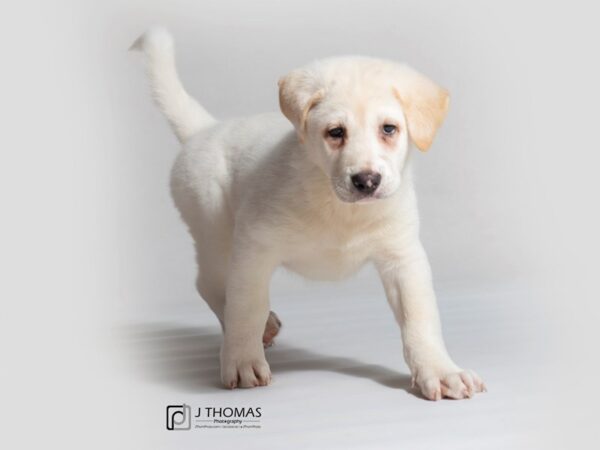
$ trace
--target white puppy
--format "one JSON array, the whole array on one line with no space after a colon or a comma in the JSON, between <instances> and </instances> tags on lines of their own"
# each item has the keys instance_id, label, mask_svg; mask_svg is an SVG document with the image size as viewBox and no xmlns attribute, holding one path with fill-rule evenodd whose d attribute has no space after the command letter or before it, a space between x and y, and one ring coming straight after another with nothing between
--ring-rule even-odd
<instances>
[{"instance_id":1,"label":"white puppy","mask_svg":"<svg viewBox=\"0 0 600 450\"><path fill-rule=\"evenodd\" d=\"M229 388L268 385L272 377L264 350L281 326L276 316L269 312L269 283L274 270L280 265L310 278L340 279L349 275L368 262L373 262L381 275L387 296L402 332L404 355L414 381L427 399L437 400L443 397L466 398L485 389L482 380L473 372L460 369L451 359L444 345L428 260L419 239L419 221L410 163L410 146L427 151L448 109L448 92L412 69L392 62L360 57L347 57L322 60L293 71L279 81L280 107L292 126L279 114L268 114L219 123L184 91L176 73L172 38L165 30L155 29L140 37L131 47L143 51L154 97L183 146L173 168L171 186L174 200L195 241L198 267L197 289L217 316L224 331L221 359L221 381Z\"/></svg>"}]
</instances>

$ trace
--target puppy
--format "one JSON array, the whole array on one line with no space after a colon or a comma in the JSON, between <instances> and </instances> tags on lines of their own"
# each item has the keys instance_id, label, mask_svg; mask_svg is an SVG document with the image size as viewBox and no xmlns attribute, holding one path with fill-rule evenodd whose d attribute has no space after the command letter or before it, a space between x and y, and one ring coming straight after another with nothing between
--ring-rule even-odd
<instances>
[{"instance_id":1,"label":"puppy","mask_svg":"<svg viewBox=\"0 0 600 450\"><path fill-rule=\"evenodd\" d=\"M485 390L482 380L472 371L460 369L448 355L443 339L428 260L419 238L419 220L411 170L410 149L428 150L449 106L448 93L418 72L393 62L362 57L344 57L321 60L287 74L278 83L281 114L266 114L218 123L208 112L186 93L176 73L173 40L166 30L154 29L141 36L131 47L143 53L155 101L168 120L183 147L172 169L171 186L173 198L195 242L198 269L197 288L221 323L224 335L220 358L222 383L229 388L269 385L272 375L264 351L277 333L281 322L270 312L268 291L272 274L279 265L312 279L341 279L357 271L364 263L373 262L380 274L390 305L401 328L405 360L410 368L413 381L427 399L437 400L443 397L463 399Z\"/></svg>"}]
</instances>

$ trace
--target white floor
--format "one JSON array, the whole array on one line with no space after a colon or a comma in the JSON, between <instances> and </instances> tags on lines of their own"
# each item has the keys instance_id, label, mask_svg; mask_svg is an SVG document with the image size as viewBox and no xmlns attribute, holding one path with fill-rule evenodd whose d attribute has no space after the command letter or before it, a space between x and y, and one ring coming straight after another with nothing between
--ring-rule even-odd
<instances>
[{"instance_id":1,"label":"white floor","mask_svg":"<svg viewBox=\"0 0 600 450\"><path fill-rule=\"evenodd\" d=\"M442 289L439 298L447 346L457 363L480 372L490 391L471 400L431 402L424 400L410 385L410 377L401 355L400 335L380 289L357 282L353 285L300 285L290 293L274 287L272 306L285 324L275 346L266 351L273 374L273 384L265 388L228 391L219 386L218 356L220 336L216 322L201 300L137 314L115 327L114 342L119 346L119 369L129 384L128 406L138 419L128 422L129 432L145 448L225 448L302 448L327 449L336 448L487 449L547 448L538 437L544 429L550 406L542 396L546 367L543 351L546 335L526 290L504 288L476 292L458 288ZM262 407L261 429L192 429L188 431L166 431L165 426L166 405L182 403L196 407Z\"/></svg>"}]
</instances>

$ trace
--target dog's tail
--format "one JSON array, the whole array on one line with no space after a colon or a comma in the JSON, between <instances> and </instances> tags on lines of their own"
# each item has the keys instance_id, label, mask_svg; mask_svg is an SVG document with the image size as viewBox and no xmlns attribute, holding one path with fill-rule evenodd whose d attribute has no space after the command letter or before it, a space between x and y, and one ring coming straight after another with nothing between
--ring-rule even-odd
<instances>
[{"instance_id":1,"label":"dog's tail","mask_svg":"<svg viewBox=\"0 0 600 450\"><path fill-rule=\"evenodd\" d=\"M173 39L169 32L165 29L157 27L149 30L141 36L131 45L130 50L141 51L144 56L147 73L155 102L167 118L173 130L180 142L184 142L201 129L215 123L215 119L187 93L182 85L176 70Z\"/></svg>"}]
</instances>

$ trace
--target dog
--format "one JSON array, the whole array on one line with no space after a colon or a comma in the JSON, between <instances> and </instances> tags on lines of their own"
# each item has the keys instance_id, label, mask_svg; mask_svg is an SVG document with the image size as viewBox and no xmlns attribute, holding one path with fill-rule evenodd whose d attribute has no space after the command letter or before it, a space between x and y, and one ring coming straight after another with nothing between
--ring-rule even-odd
<instances>
[{"instance_id":1,"label":"dog","mask_svg":"<svg viewBox=\"0 0 600 450\"><path fill-rule=\"evenodd\" d=\"M265 386L271 382L271 372L265 354L282 324L270 309L268 291L273 271L281 266L312 279L338 280L350 275L370 261L378 269L390 306L401 329L404 356L415 384L426 399L464 399L486 390L481 378L473 371L460 369L451 359L444 344L429 263L419 237L419 219L411 166L413 150L428 151L449 107L449 92L411 68L394 62L366 57L338 57L320 60L291 72L278 81L281 112L219 122L185 92L176 72L173 37L161 27L146 31L131 47L142 52L155 102L168 120L182 147L171 172L171 191L175 203L194 240L198 267L197 290L220 321L224 336L220 356L222 382L227 388Z\"/></svg>"}]
</instances>

